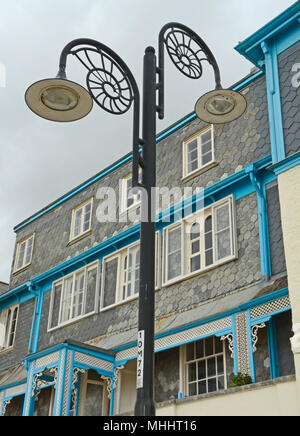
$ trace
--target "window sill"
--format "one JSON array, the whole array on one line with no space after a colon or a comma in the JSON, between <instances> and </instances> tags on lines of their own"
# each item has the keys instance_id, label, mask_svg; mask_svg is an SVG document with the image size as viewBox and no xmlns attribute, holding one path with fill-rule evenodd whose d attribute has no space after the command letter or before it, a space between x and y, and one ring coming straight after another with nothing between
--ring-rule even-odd
<instances>
[{"instance_id":1,"label":"window sill","mask_svg":"<svg viewBox=\"0 0 300 436\"><path fill-rule=\"evenodd\" d=\"M125 209L121 211L120 210L119 217L126 217L130 212L135 210L139 207L141 207L141 201L140 201L137 203L132 205L126 209ZM137 220L139 220L138 217Z\"/></svg>"},{"instance_id":2,"label":"window sill","mask_svg":"<svg viewBox=\"0 0 300 436\"><path fill-rule=\"evenodd\" d=\"M70 246L91 235L92 235L92 230L88 229L90 230L85 231L84 233L80 235L75 238L71 239L68 243L67 246Z\"/></svg>"},{"instance_id":3,"label":"window sill","mask_svg":"<svg viewBox=\"0 0 300 436\"><path fill-rule=\"evenodd\" d=\"M98 312L94 311L87 314L73 319L65 322L54 327L50 328L47 329L47 333L50 333L56 330L71 326L73 324L80 322L80 321L85 319L90 316L94 315Z\"/></svg>"},{"instance_id":4,"label":"window sill","mask_svg":"<svg viewBox=\"0 0 300 436\"><path fill-rule=\"evenodd\" d=\"M217 262L200 270L177 277L164 283L162 283L162 287L167 287L179 282L187 280L196 276L198 276L206 273L222 265L230 262L237 259L237 255L232 255Z\"/></svg>"},{"instance_id":5,"label":"window sill","mask_svg":"<svg viewBox=\"0 0 300 436\"><path fill-rule=\"evenodd\" d=\"M14 270L12 274L15 275L16 275L27 270L31 267L31 263L29 264L28 264L21 268L17 270Z\"/></svg>"},{"instance_id":6,"label":"window sill","mask_svg":"<svg viewBox=\"0 0 300 436\"><path fill-rule=\"evenodd\" d=\"M12 351L14 347L14 345L11 346L3 349L0 349L0 355L7 353L10 351Z\"/></svg>"},{"instance_id":7,"label":"window sill","mask_svg":"<svg viewBox=\"0 0 300 436\"><path fill-rule=\"evenodd\" d=\"M182 177L181 181L183 182L181 183L185 183L198 176L204 173L214 167L218 165L219 163L215 161L213 161L200 168Z\"/></svg>"}]
</instances>

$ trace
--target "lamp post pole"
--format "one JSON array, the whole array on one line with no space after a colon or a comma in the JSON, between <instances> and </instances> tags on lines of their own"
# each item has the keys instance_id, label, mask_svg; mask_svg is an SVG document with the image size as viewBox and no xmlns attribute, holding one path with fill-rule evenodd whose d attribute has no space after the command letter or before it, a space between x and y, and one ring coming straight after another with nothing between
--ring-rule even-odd
<instances>
[{"instance_id":1,"label":"lamp post pole","mask_svg":"<svg viewBox=\"0 0 300 436\"><path fill-rule=\"evenodd\" d=\"M143 160L144 166L142 174L142 183L145 190L146 196L142 195L141 214L142 218L140 232L140 279L139 302L138 331L138 345L139 355L137 361L137 394L135 408L135 416L155 416L154 393L154 333L155 281L155 194L153 189L156 182L156 58L154 48L148 47L145 52L144 59L143 84L143 114L142 118L143 136L144 145L143 150Z\"/></svg>"}]
</instances>

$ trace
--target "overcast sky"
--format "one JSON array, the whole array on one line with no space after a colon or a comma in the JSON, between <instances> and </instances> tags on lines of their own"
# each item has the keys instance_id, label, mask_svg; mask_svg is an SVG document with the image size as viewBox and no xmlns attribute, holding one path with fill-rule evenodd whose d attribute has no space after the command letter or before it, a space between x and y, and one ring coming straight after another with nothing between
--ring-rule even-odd
<instances>
[{"instance_id":1,"label":"overcast sky","mask_svg":"<svg viewBox=\"0 0 300 436\"><path fill-rule=\"evenodd\" d=\"M162 25L172 21L181 22L196 31L212 50L220 67L223 87L228 87L250 72L252 65L234 50L235 46L291 5L295 0L91 0L0 0L0 63L6 72L5 88L0 76L0 281L9 281L15 238L13 227L34 213L130 151L132 132L131 110L123 116L110 115L95 106L90 115L78 122L62 124L44 120L33 114L24 103L24 93L28 86L35 81L56 75L59 55L65 44L74 39L82 37L95 39L109 46L122 57L133 73L141 90L142 62L145 48L151 45L157 49L157 38ZM191 80L180 74L166 55L165 90L165 119L156 123L158 132L193 111L196 98L214 87L212 70L208 66L200 81ZM85 84L85 71L72 58L67 69L68 78Z\"/></svg>"}]
</instances>

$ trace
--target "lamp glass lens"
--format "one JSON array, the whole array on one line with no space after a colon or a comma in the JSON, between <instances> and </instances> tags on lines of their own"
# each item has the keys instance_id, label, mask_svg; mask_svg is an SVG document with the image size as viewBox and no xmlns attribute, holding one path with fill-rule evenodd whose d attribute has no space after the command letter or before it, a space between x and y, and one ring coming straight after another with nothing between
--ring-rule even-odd
<instances>
[{"instance_id":1,"label":"lamp glass lens","mask_svg":"<svg viewBox=\"0 0 300 436\"><path fill-rule=\"evenodd\" d=\"M43 104L51 109L59 111L67 111L72 109L77 106L79 99L77 93L70 89L65 87L50 87L43 90L41 94L41 100Z\"/></svg>"},{"instance_id":2,"label":"lamp glass lens","mask_svg":"<svg viewBox=\"0 0 300 436\"><path fill-rule=\"evenodd\" d=\"M235 101L232 97L228 96L220 95L216 95L212 97L206 102L206 103L205 107L208 112L215 115L221 115L226 114L230 112L234 109L235 105Z\"/></svg>"}]
</instances>

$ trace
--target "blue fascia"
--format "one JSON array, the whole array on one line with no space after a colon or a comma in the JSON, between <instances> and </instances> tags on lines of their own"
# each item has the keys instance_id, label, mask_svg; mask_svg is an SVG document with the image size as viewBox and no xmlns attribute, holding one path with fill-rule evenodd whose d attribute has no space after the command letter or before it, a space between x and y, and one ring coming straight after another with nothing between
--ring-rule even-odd
<instances>
[{"instance_id":1,"label":"blue fascia","mask_svg":"<svg viewBox=\"0 0 300 436\"><path fill-rule=\"evenodd\" d=\"M299 165L300 165L300 152L298 152L286 158L275 164L274 164L267 168L269 170L275 174L277 176L282 173L287 171Z\"/></svg>"},{"instance_id":2,"label":"blue fascia","mask_svg":"<svg viewBox=\"0 0 300 436\"><path fill-rule=\"evenodd\" d=\"M259 68L264 68L264 54L261 46L263 42L274 40L278 41L278 47L281 52L297 41L297 35L299 35L299 25L298 20L300 17L300 2L298 1L291 6L276 17L253 34L237 45L235 48L239 53Z\"/></svg>"}]
</instances>

